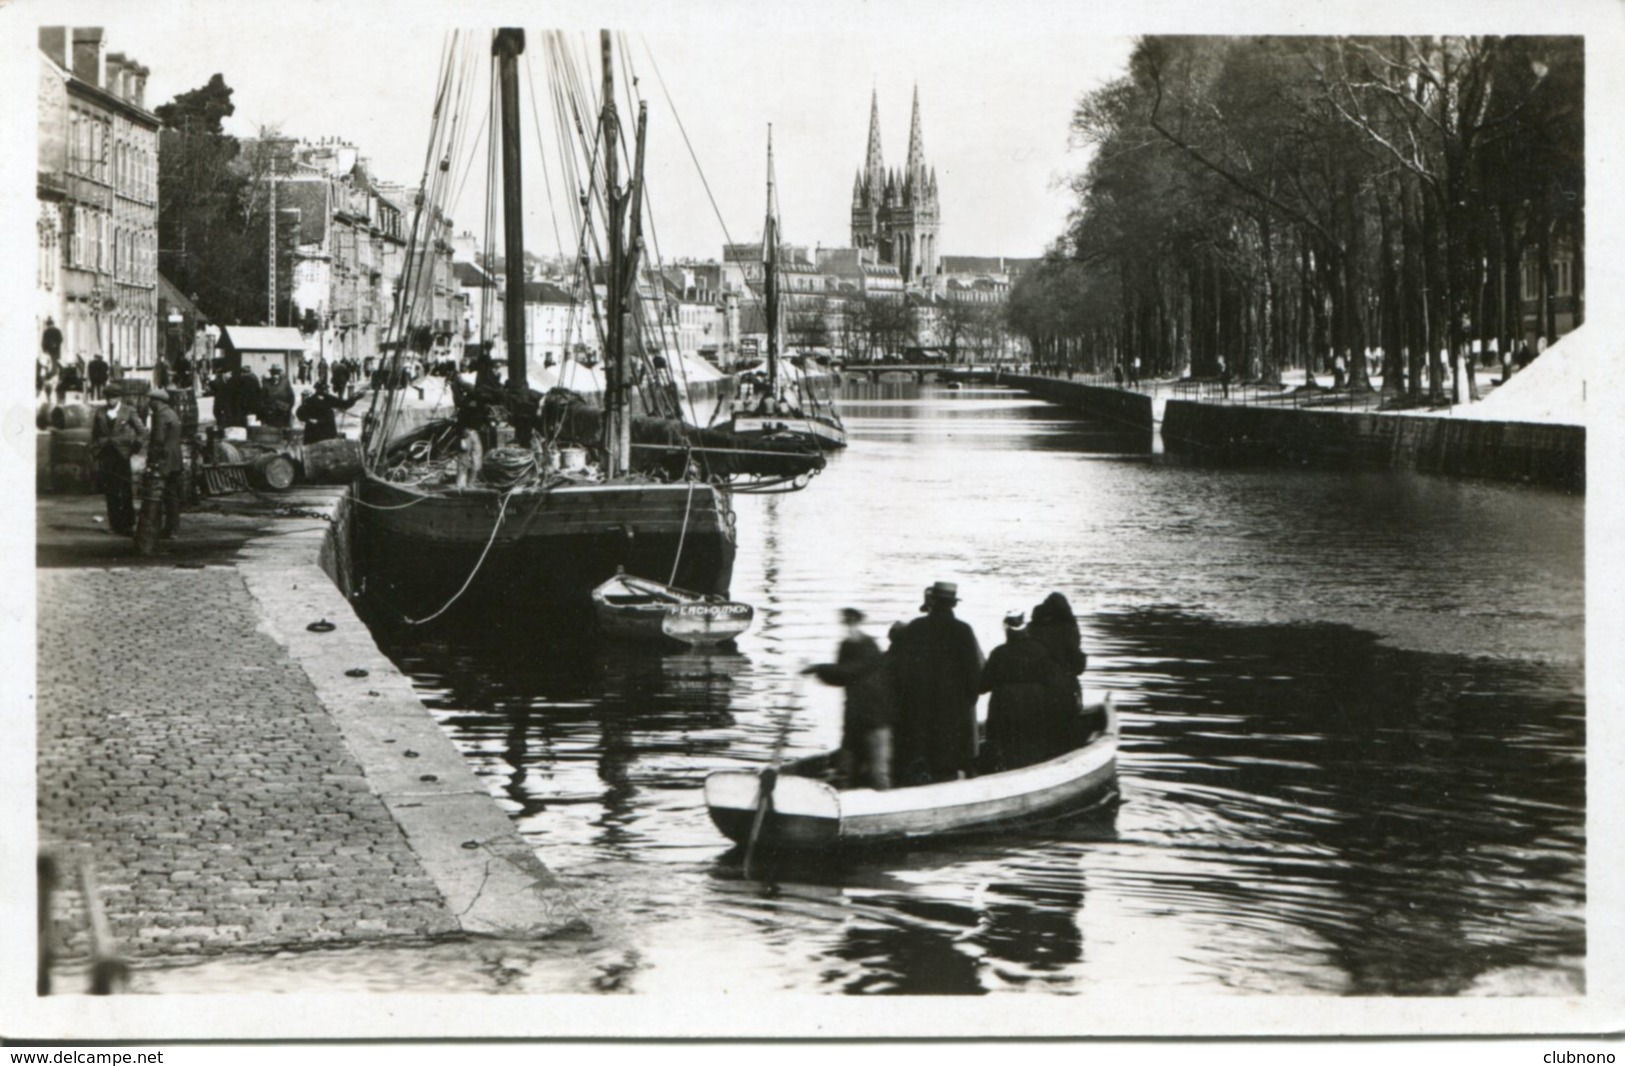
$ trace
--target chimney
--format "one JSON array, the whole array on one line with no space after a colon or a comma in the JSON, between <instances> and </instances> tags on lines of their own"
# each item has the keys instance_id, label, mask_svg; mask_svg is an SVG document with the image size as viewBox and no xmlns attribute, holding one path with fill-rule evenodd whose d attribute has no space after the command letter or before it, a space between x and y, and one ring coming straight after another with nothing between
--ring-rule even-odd
<instances>
[{"instance_id":1,"label":"chimney","mask_svg":"<svg viewBox=\"0 0 1625 1066\"><path fill-rule=\"evenodd\" d=\"M73 29L73 40L72 72L77 78L99 88L103 86L103 59L104 51L103 30L99 27Z\"/></svg>"},{"instance_id":2,"label":"chimney","mask_svg":"<svg viewBox=\"0 0 1625 1066\"><path fill-rule=\"evenodd\" d=\"M127 99L126 84L126 67L125 54L121 53L107 53L104 62L104 88L113 95L121 99Z\"/></svg>"},{"instance_id":3,"label":"chimney","mask_svg":"<svg viewBox=\"0 0 1625 1066\"><path fill-rule=\"evenodd\" d=\"M67 53L67 27L57 26L40 27L38 32L40 49L49 58L63 68L69 68Z\"/></svg>"},{"instance_id":4,"label":"chimney","mask_svg":"<svg viewBox=\"0 0 1625 1066\"><path fill-rule=\"evenodd\" d=\"M150 73L150 69L143 65L135 65L132 79L131 102L139 108L145 108L145 88L147 79Z\"/></svg>"}]
</instances>

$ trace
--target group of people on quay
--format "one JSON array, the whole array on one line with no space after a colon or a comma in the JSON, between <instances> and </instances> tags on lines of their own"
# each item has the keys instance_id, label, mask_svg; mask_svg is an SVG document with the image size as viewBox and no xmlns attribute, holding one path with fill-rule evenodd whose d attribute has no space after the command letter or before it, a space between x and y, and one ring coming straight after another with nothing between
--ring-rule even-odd
<instances>
[{"instance_id":1,"label":"group of people on quay","mask_svg":"<svg viewBox=\"0 0 1625 1066\"><path fill-rule=\"evenodd\" d=\"M837 757L837 781L846 786L882 789L913 786L1014 769L1053 758L1085 743L1096 724L1085 719L1080 678L1087 664L1077 621L1064 594L1053 592L1027 614L1013 611L1004 619L1005 641L985 658L972 628L954 615L958 585L940 581L925 589L920 618L892 625L886 650L863 630L864 612L843 608L840 619L847 630L834 662L808 666L803 672L846 690L842 745ZM981 693L991 693L985 737L978 730L976 707Z\"/></svg>"},{"instance_id":2,"label":"group of people on quay","mask_svg":"<svg viewBox=\"0 0 1625 1066\"><path fill-rule=\"evenodd\" d=\"M263 382L250 366L243 364L229 368L224 360L217 360L205 391L213 398L215 424L219 428L246 427L251 415L259 424L282 429L291 428L296 417L304 425L306 444L337 437L335 411L347 410L366 390L351 391L351 383L359 367L352 367L353 360L340 360L333 365L330 388L327 362L321 360L313 384L302 387L296 400L293 382L280 366L271 366Z\"/></svg>"}]
</instances>

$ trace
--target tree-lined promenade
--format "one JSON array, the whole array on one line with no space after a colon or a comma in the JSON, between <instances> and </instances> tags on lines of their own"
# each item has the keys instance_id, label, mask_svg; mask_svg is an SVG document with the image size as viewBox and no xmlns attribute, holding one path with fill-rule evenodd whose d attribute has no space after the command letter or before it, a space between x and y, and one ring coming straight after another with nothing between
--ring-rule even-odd
<instances>
[{"instance_id":1,"label":"tree-lined promenade","mask_svg":"<svg viewBox=\"0 0 1625 1066\"><path fill-rule=\"evenodd\" d=\"M1384 352L1382 389L1418 402L1441 400L1444 380L1471 389L1466 359L1558 333L1556 293L1572 285L1574 326L1582 320L1584 268L1583 40L1579 37L1305 38L1148 37L1137 43L1127 75L1080 99L1071 127L1075 142L1096 149L1089 167L1072 183L1078 199L1067 227L1042 266L1020 278L1010 295L1010 326L1029 339L1037 362L1099 371L1140 358L1148 375L1218 376L1221 356L1236 378L1277 383L1284 367L1320 368L1341 353L1355 388L1367 384L1367 349ZM1526 322L1520 274L1526 263L1536 271L1533 316ZM1559 248L1572 249L1572 278L1556 278Z\"/></svg>"}]
</instances>

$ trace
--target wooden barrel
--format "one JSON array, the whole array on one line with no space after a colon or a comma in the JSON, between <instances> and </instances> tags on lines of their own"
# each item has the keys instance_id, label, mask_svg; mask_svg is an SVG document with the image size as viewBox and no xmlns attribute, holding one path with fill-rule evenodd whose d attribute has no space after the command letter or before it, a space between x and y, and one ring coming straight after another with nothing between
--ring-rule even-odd
<instances>
[{"instance_id":1,"label":"wooden barrel","mask_svg":"<svg viewBox=\"0 0 1625 1066\"><path fill-rule=\"evenodd\" d=\"M254 458L249 464L248 472L250 481L255 487L275 491L284 491L291 487L296 479L296 469L292 460L279 453L265 453Z\"/></svg>"},{"instance_id":2,"label":"wooden barrel","mask_svg":"<svg viewBox=\"0 0 1625 1066\"><path fill-rule=\"evenodd\" d=\"M52 408L49 417L50 426L56 430L73 432L83 430L87 436L94 419L94 410L90 405L79 403L59 404Z\"/></svg>"},{"instance_id":3,"label":"wooden barrel","mask_svg":"<svg viewBox=\"0 0 1625 1066\"><path fill-rule=\"evenodd\" d=\"M346 438L334 438L303 447L303 472L305 481L316 484L345 484L360 476L363 469L363 454L360 442Z\"/></svg>"},{"instance_id":4,"label":"wooden barrel","mask_svg":"<svg viewBox=\"0 0 1625 1066\"><path fill-rule=\"evenodd\" d=\"M285 443L287 439L287 430L281 427L262 425L248 426L246 436L249 443L275 446Z\"/></svg>"}]
</instances>

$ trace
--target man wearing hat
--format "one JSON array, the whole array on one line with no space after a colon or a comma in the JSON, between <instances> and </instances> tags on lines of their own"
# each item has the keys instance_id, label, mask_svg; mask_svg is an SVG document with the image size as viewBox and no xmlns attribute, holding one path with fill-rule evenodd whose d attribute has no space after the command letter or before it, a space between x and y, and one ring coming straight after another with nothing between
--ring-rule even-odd
<instances>
[{"instance_id":1,"label":"man wearing hat","mask_svg":"<svg viewBox=\"0 0 1625 1066\"><path fill-rule=\"evenodd\" d=\"M347 399L339 399L330 393L326 384L319 381L314 389L303 390L302 400L296 415L304 424L304 435L303 442L307 446L340 437L336 415L338 411L346 411L366 393L363 389Z\"/></svg>"},{"instance_id":2,"label":"man wearing hat","mask_svg":"<svg viewBox=\"0 0 1625 1066\"><path fill-rule=\"evenodd\" d=\"M123 385L115 381L105 385L107 405L96 410L92 426L91 447L96 463L98 481L106 498L109 528L118 535L131 535L135 526L131 457L141 451L148 437L147 430L134 405L125 402Z\"/></svg>"},{"instance_id":3,"label":"man wearing hat","mask_svg":"<svg viewBox=\"0 0 1625 1066\"><path fill-rule=\"evenodd\" d=\"M261 419L266 426L286 429L290 426L294 411L294 394L291 382L280 366L271 366L263 389L261 409Z\"/></svg>"},{"instance_id":4,"label":"man wearing hat","mask_svg":"<svg viewBox=\"0 0 1625 1066\"><path fill-rule=\"evenodd\" d=\"M979 698L983 656L972 627L955 617L953 610L958 601L956 584L940 580L925 590L923 616L908 623L893 642L891 652L896 657L898 714L894 747L894 767L901 785L954 779L974 772L977 749L976 703Z\"/></svg>"},{"instance_id":5,"label":"man wearing hat","mask_svg":"<svg viewBox=\"0 0 1625 1066\"><path fill-rule=\"evenodd\" d=\"M895 714L886 662L877 642L862 630L863 611L848 607L839 612L847 634L839 646L836 663L811 665L801 672L813 675L827 684L845 687L846 693L842 745L837 757L840 774L853 787L889 788L893 721Z\"/></svg>"},{"instance_id":6,"label":"man wearing hat","mask_svg":"<svg viewBox=\"0 0 1625 1066\"><path fill-rule=\"evenodd\" d=\"M183 463L181 443L182 425L179 416L171 405L168 391L156 386L148 392L152 421L149 471L163 480L163 517L159 534L166 538L171 537L178 531Z\"/></svg>"}]
</instances>

